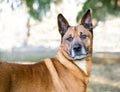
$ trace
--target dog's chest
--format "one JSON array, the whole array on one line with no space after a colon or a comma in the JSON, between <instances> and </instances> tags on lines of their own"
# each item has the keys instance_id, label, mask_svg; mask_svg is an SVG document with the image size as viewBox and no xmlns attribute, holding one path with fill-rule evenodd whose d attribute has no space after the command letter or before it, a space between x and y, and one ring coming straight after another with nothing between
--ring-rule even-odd
<instances>
[{"instance_id":1,"label":"dog's chest","mask_svg":"<svg viewBox=\"0 0 120 92\"><path fill-rule=\"evenodd\" d=\"M80 69L86 74L87 74L87 65L85 60L81 60L83 61L75 61L75 63L78 67L79 66Z\"/></svg>"}]
</instances>

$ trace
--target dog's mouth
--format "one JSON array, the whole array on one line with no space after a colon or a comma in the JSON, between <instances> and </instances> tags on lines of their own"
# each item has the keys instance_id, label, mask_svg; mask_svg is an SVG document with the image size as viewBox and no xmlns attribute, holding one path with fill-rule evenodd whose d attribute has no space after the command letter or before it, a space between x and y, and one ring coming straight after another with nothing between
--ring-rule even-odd
<instances>
[{"instance_id":1,"label":"dog's mouth","mask_svg":"<svg viewBox=\"0 0 120 92\"><path fill-rule=\"evenodd\" d=\"M82 55L77 56L79 55L77 55L71 58L74 60L80 60L88 57L90 55L86 54L82 54Z\"/></svg>"},{"instance_id":2,"label":"dog's mouth","mask_svg":"<svg viewBox=\"0 0 120 92\"><path fill-rule=\"evenodd\" d=\"M83 46L73 46L70 51L70 57L74 60L78 60L86 58L89 56L89 53L88 49L87 49Z\"/></svg>"}]
</instances>

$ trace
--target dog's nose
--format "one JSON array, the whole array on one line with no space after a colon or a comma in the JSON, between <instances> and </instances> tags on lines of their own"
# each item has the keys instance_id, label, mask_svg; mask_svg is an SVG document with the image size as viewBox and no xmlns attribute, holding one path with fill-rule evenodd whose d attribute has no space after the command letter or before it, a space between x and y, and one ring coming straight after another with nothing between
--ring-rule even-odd
<instances>
[{"instance_id":1,"label":"dog's nose","mask_svg":"<svg viewBox=\"0 0 120 92\"><path fill-rule=\"evenodd\" d=\"M76 44L73 46L73 50L76 52L82 51L81 50L81 45L80 44Z\"/></svg>"}]
</instances>

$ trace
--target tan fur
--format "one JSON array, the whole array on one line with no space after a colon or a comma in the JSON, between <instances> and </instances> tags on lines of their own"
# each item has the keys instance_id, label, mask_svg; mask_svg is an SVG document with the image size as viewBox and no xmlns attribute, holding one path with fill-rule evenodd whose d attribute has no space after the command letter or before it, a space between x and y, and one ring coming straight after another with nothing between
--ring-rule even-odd
<instances>
[{"instance_id":1,"label":"tan fur","mask_svg":"<svg viewBox=\"0 0 120 92\"><path fill-rule=\"evenodd\" d=\"M22 65L24 64L6 63L0 63L0 92L86 92L87 85L88 83L88 79L90 75L91 64L92 54L92 36L90 32L84 27L81 25L80 25L73 27L69 27L68 30L63 37L62 40L61 44L58 50L57 55L53 58L48 58L38 63L32 64L26 65L28 64ZM88 57L84 58L84 60L86 63L86 72L81 68L80 68L75 64L75 60L71 59L67 52L69 51L71 47L74 42L77 42L85 44L88 48L89 47L90 54ZM80 32L82 32L88 36L87 40L86 40L83 42L79 37ZM65 39L70 35L72 35L73 38L74 36L74 40L72 43L68 44Z\"/></svg>"}]
</instances>

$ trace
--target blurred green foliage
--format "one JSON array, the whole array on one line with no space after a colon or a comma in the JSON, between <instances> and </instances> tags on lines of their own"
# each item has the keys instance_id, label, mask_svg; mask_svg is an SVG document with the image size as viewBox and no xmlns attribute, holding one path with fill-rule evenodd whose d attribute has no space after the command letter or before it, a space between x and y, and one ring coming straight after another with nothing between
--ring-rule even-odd
<instances>
[{"instance_id":1,"label":"blurred green foliage","mask_svg":"<svg viewBox=\"0 0 120 92\"><path fill-rule=\"evenodd\" d=\"M56 4L57 4L62 0L26 0L26 4L28 8L28 11L31 16L36 19L41 20L41 19L46 13L50 8L51 1L52 2Z\"/></svg>"},{"instance_id":2,"label":"blurred green foliage","mask_svg":"<svg viewBox=\"0 0 120 92\"><path fill-rule=\"evenodd\" d=\"M2 1L4 0L0 0L0 4Z\"/></svg>"},{"instance_id":3,"label":"blurred green foliage","mask_svg":"<svg viewBox=\"0 0 120 92\"><path fill-rule=\"evenodd\" d=\"M51 2L52 3L57 4L61 2L63 0L0 0L0 3L5 2L6 3L10 3L7 5L11 5L10 6L13 11L16 7L18 7L23 4L27 4L26 5L28 9L29 14L35 19L40 20L41 20L43 16L47 13L48 10L49 12Z\"/></svg>"},{"instance_id":4,"label":"blurred green foliage","mask_svg":"<svg viewBox=\"0 0 120 92\"><path fill-rule=\"evenodd\" d=\"M40 19L44 14L45 16L45 13L49 10L50 6L50 0L26 0L26 2L28 9L29 14L36 19Z\"/></svg>"},{"instance_id":5,"label":"blurred green foliage","mask_svg":"<svg viewBox=\"0 0 120 92\"><path fill-rule=\"evenodd\" d=\"M93 17L94 18L98 21L100 20L103 21L105 20L108 14L115 15L119 15L120 13L120 0L87 0L84 4L82 9L83 10L79 12L77 16L77 19L75 20L79 21L79 20L85 12L87 9L91 8Z\"/></svg>"}]
</instances>

